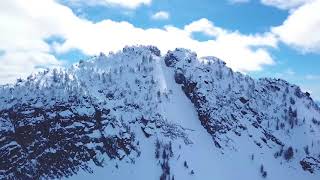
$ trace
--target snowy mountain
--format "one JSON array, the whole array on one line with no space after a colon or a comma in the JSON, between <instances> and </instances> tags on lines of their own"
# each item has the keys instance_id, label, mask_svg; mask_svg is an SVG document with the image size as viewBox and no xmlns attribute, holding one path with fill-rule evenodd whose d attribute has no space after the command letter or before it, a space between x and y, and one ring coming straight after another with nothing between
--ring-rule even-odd
<instances>
[{"instance_id":1,"label":"snowy mountain","mask_svg":"<svg viewBox=\"0 0 320 180\"><path fill-rule=\"evenodd\" d=\"M198 179L202 180L211 179L233 180L238 179L270 179L315 180L320 178L320 109L311 98L309 93L302 92L298 86L290 84L283 80L267 78L256 80L228 68L224 62L214 57L198 57L195 53L185 49L177 49L162 56L159 50L152 46L125 47L122 51L107 55L101 54L86 61L82 61L66 69L52 69L30 76L25 80L19 79L16 84L0 86L0 152L1 156L0 171L0 179L144 179L177 180Z\"/></svg>"}]
</instances>

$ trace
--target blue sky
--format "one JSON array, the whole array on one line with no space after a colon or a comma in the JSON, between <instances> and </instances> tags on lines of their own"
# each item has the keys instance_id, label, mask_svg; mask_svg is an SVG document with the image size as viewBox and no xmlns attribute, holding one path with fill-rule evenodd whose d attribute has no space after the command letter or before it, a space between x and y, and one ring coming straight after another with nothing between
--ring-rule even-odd
<instances>
[{"instance_id":1,"label":"blue sky","mask_svg":"<svg viewBox=\"0 0 320 180\"><path fill-rule=\"evenodd\" d=\"M318 13L320 6L320 0L187 0L133 0L129 1L121 0L68 0L31 0L27 3L16 0L5 0L0 3L0 29L2 33L0 37L0 84L13 82L16 77L24 77L42 67L66 66L79 60L84 59L100 52L117 51L125 45L142 44L154 44L164 51L180 46L194 50L200 55L213 55L223 59L234 70L244 72L256 78L263 77L271 77L282 78L292 83L300 85L302 89L310 92L314 98L320 100L320 17Z\"/></svg>"},{"instance_id":2,"label":"blue sky","mask_svg":"<svg viewBox=\"0 0 320 180\"><path fill-rule=\"evenodd\" d=\"M248 3L230 3L230 1L224 0L164 0L153 0L151 6L142 6L134 10L128 10L105 6L78 6L66 3L64 3L72 8L74 12L81 16L81 15L85 15L85 17L93 21L98 22L105 19L112 19L118 21L127 21L139 27L145 28L156 27L160 28L168 24L172 24L178 27L182 27L191 22L202 18L206 18L212 21L217 25L232 30L238 30L244 33L255 33L260 32L262 33L269 30L270 26L280 25L285 20L288 15L288 11L284 11L273 7L266 6L256 1ZM153 21L149 16L158 11L165 11L171 14L171 17L165 21Z\"/></svg>"}]
</instances>

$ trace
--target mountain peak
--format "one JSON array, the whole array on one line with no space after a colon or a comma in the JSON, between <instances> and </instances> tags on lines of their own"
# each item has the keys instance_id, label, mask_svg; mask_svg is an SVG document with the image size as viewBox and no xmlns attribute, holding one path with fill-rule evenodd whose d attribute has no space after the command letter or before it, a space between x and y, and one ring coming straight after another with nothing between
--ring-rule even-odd
<instances>
[{"instance_id":1,"label":"mountain peak","mask_svg":"<svg viewBox=\"0 0 320 180\"><path fill-rule=\"evenodd\" d=\"M138 45L134 46L127 46L122 49L122 52L125 53L140 53L138 54L145 52L150 52L155 55L158 56L162 55L161 54L161 51L155 46L150 45L144 46L146 45Z\"/></svg>"},{"instance_id":2,"label":"mountain peak","mask_svg":"<svg viewBox=\"0 0 320 180\"><path fill-rule=\"evenodd\" d=\"M242 74L233 72L222 60L214 57L199 57L190 50L178 48L163 55L156 46L127 46L121 51L107 55L101 54L66 69L52 69L30 76L27 80L19 81L14 85L0 88L0 131L2 161L0 177L4 179L58 179L70 177L76 179L95 177L99 179L106 177L113 179L204 179L213 178L229 180L241 177L247 179L264 179L267 175L268 179L318 179L320 166L319 152L320 144L319 140L320 110L307 93L303 93L298 86L292 85L283 80L265 78L256 80ZM234 173L222 173L231 169Z\"/></svg>"}]
</instances>

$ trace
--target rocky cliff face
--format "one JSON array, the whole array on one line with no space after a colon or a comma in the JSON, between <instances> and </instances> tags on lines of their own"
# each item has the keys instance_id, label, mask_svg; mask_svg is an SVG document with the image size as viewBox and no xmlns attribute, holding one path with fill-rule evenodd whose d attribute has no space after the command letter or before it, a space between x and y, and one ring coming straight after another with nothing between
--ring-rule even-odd
<instances>
[{"instance_id":1,"label":"rocky cliff face","mask_svg":"<svg viewBox=\"0 0 320 180\"><path fill-rule=\"evenodd\" d=\"M56 179L75 177L80 174L97 174L97 167L104 167L104 174L96 179L106 178L119 179L131 178L158 179L208 179L212 178L233 179L240 176L253 179L270 177L272 179L304 178L315 179L319 178L320 160L319 142L320 138L320 109L312 100L309 93L302 92L299 87L290 84L282 80L266 79L255 80L240 73L234 72L222 61L214 57L199 58L195 53L185 49L177 49L162 56L159 50L152 46L125 47L122 52L106 55L102 54L87 61L82 61L67 69L53 69L29 76L27 80L18 80L16 84L0 87L0 179ZM215 169L223 172L232 168L235 161L239 164L243 163L249 166L233 176L225 174L208 174ZM240 157L249 160L244 162ZM136 175L133 171L141 172Z\"/></svg>"},{"instance_id":2,"label":"rocky cliff face","mask_svg":"<svg viewBox=\"0 0 320 180\"><path fill-rule=\"evenodd\" d=\"M291 145L295 143L296 156L300 157L300 163L303 169L312 172L320 167L308 156L319 157L317 150L319 141L315 138L307 138L304 136L313 137L319 137L319 107L311 100L309 92L303 93L298 86L292 85L280 79L261 79L256 81L249 77L239 73L235 73L230 69L226 67L224 62L214 57L205 57L198 60L195 53L182 49L177 49L167 54L164 59L168 67L174 68L175 74L175 82L181 84L181 88L194 105L197 111L199 119L207 131L212 137L214 143L217 148L235 148L231 143L235 140L234 135L240 136L244 135L259 147L267 146L272 151L279 149L275 154L275 159L283 155L287 160L292 158L293 152L289 155L283 154L289 150L293 151ZM309 153L312 148L314 153ZM305 141L301 144L299 140Z\"/></svg>"}]
</instances>

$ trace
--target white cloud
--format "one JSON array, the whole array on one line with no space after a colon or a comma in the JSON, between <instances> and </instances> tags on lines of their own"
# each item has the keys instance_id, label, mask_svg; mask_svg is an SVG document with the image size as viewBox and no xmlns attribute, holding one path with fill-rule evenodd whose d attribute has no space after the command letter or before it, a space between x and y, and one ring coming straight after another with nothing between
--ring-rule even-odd
<instances>
[{"instance_id":1,"label":"white cloud","mask_svg":"<svg viewBox=\"0 0 320 180\"><path fill-rule=\"evenodd\" d=\"M64 37L66 41L55 49L59 52L64 52L74 48L80 49L85 53L90 55L99 53L101 51L116 51L121 49L126 45L134 45L138 44L147 45L152 44L158 46L162 52L179 47L183 47L191 49L195 51L201 56L206 56L211 55L216 56L226 61L228 65L236 70L244 71L249 71L260 70L262 65L269 64L273 64L273 59L265 47L276 47L276 40L271 34L255 35L244 35L238 32L230 32L221 28L213 26L204 26L196 27L196 25L206 21L212 23L209 21L201 18L200 23L196 21L188 25L183 29L172 26L165 26L163 29L153 28L146 29L138 28L127 22L116 22L111 20L107 20L94 24L88 23L74 31L68 31ZM192 33L197 31L199 32L206 33L211 32L212 29L220 29L217 34L209 33L215 39L201 42L192 38ZM91 34L89 36L85 34Z\"/></svg>"},{"instance_id":2,"label":"white cloud","mask_svg":"<svg viewBox=\"0 0 320 180\"><path fill-rule=\"evenodd\" d=\"M134 45L138 44L147 45L151 44L159 47L162 52L179 47L189 48L195 51L201 56L207 56L211 55L216 56L226 61L228 66L243 72L260 70L263 65L269 64L273 64L273 60L267 49L276 47L277 42L271 33L249 35L245 35L235 31L229 31L220 27L215 26L214 23L206 19L202 19L190 23L183 28L179 28L172 26L166 26L163 28L151 28L145 29L136 27L128 22L118 22L110 20L106 20L95 23L78 17L67 7L60 4L53 0L31 0L27 1L11 0L5 0L1 2L0 11L0 49L6 53L0 53L0 83L10 82L17 77L26 77L28 74L37 70L37 66L54 66L62 64L52 54L53 49L56 53L68 52L68 50L77 49L88 55L98 54L100 52L116 51L121 49L126 45ZM199 41L192 38L193 32L198 32L206 34L212 38L212 40L204 41ZM53 36L61 37L65 41L51 45L44 40Z\"/></svg>"},{"instance_id":3,"label":"white cloud","mask_svg":"<svg viewBox=\"0 0 320 180\"><path fill-rule=\"evenodd\" d=\"M294 9L299 7L307 3L309 3L313 1L316 1L314 0L261 0L261 4L262 2L263 4L276 7L280 9Z\"/></svg>"},{"instance_id":4,"label":"white cloud","mask_svg":"<svg viewBox=\"0 0 320 180\"><path fill-rule=\"evenodd\" d=\"M272 6L277 8L279 9L286 10L290 10L295 9L307 3L309 3L317 0L260 0L261 3L268 6ZM232 4L236 4L247 3L251 1L252 0L227 0Z\"/></svg>"},{"instance_id":5,"label":"white cloud","mask_svg":"<svg viewBox=\"0 0 320 180\"><path fill-rule=\"evenodd\" d=\"M157 20L166 20L170 18L170 14L168 12L164 11L160 11L156 13L151 16L152 19Z\"/></svg>"},{"instance_id":6,"label":"white cloud","mask_svg":"<svg viewBox=\"0 0 320 180\"><path fill-rule=\"evenodd\" d=\"M284 21L282 25L272 28L272 32L277 35L279 39L290 46L294 47L299 50L303 52L313 52L320 53L320 17L319 13L320 7L320 0L318 0L308 3L307 3L297 9L292 11L288 18Z\"/></svg>"},{"instance_id":7,"label":"white cloud","mask_svg":"<svg viewBox=\"0 0 320 180\"><path fill-rule=\"evenodd\" d=\"M18 4L16 1L1 1L0 12L0 33L1 31L0 40L0 50L4 52L0 54L0 84L14 82L16 78L20 77L24 78L33 72L39 70L39 67L49 67L61 65L63 63L57 60L54 56L50 54L50 46L43 40L52 35L52 31L55 26L55 22L48 22L45 20L46 16L45 11L50 12L50 9L46 9L44 1L34 2L28 1L30 2L20 1L26 4ZM35 14L40 12L44 17L41 19Z\"/></svg>"},{"instance_id":8,"label":"white cloud","mask_svg":"<svg viewBox=\"0 0 320 180\"><path fill-rule=\"evenodd\" d=\"M320 32L320 14L319 16L320 8L320 0L260 0L262 4L276 7L280 9L287 10L289 11L289 15L285 21L280 25L276 27L272 27L271 31L277 38L279 40L290 46L303 53L313 52L320 53L320 34L317 32Z\"/></svg>"},{"instance_id":9,"label":"white cloud","mask_svg":"<svg viewBox=\"0 0 320 180\"><path fill-rule=\"evenodd\" d=\"M17 78L24 78L35 72L42 70L46 67L56 67L60 66L63 62L58 61L54 56L47 53L39 52L25 51L27 52L14 52L6 53L5 55L1 56L0 57L0 84L3 84L15 82Z\"/></svg>"},{"instance_id":10,"label":"white cloud","mask_svg":"<svg viewBox=\"0 0 320 180\"><path fill-rule=\"evenodd\" d=\"M210 21L207 19L203 18L199 20L191 23L191 24L185 26L185 30L190 33L197 32L201 32L205 34L213 37L218 35L221 34L225 33L223 29L218 27L214 26L214 24Z\"/></svg>"},{"instance_id":11,"label":"white cloud","mask_svg":"<svg viewBox=\"0 0 320 180\"><path fill-rule=\"evenodd\" d=\"M70 3L77 5L86 4L84 5L97 6L97 5L104 6L116 6L124 8L132 9L136 9L138 7L142 5L150 5L152 1L153 0L71 0L65 2Z\"/></svg>"}]
</instances>

